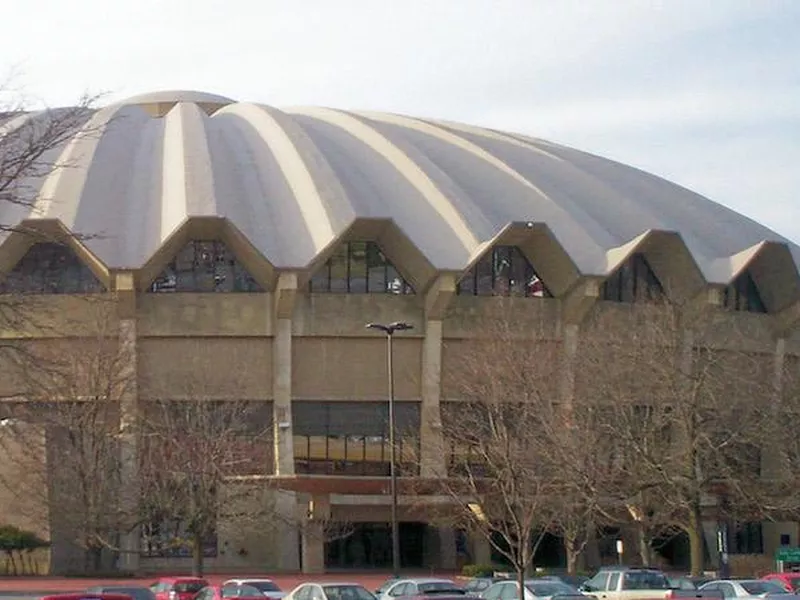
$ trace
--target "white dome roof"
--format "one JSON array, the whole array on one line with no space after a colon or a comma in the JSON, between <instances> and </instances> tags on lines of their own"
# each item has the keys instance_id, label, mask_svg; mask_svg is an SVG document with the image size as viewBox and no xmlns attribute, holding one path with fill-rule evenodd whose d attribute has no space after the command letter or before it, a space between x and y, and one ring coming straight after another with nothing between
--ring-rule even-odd
<instances>
[{"instance_id":1,"label":"white dome roof","mask_svg":"<svg viewBox=\"0 0 800 600\"><path fill-rule=\"evenodd\" d=\"M799 265L800 249L766 227L686 189L640 170L540 139L459 124L394 115L315 108L278 109L199 92L179 91L141 95L96 111L85 125L89 135L77 136L52 152L50 158L70 166L24 184L32 198L39 197L37 210L0 203L0 223L12 224L27 218L59 219L72 232L95 235L85 245L110 268L138 268L191 216L225 216L275 268L305 268L358 218L392 220L437 270L463 270L509 223L544 223L583 275L606 275L610 270L609 254L651 230L679 233L707 281L726 283L737 268L735 255L750 252L763 241L785 244ZM18 117L5 122L6 127L20 126L24 120Z\"/></svg>"}]
</instances>

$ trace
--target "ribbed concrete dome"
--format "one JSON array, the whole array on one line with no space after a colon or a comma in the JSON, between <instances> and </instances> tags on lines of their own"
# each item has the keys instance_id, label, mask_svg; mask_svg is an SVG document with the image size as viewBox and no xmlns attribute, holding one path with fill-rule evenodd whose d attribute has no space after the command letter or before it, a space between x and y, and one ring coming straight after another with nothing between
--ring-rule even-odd
<instances>
[{"instance_id":1,"label":"ribbed concrete dome","mask_svg":"<svg viewBox=\"0 0 800 600\"><path fill-rule=\"evenodd\" d=\"M26 218L60 220L70 231L95 235L86 244L108 268L137 268L143 265L172 233L191 216L225 216L275 268L304 268L358 218L391 219L437 270L464 270L509 223L544 223L583 275L605 275L615 266L609 257L651 229L679 233L708 282L727 283L740 264L735 255L755 253L762 242L787 243L796 267L800 262L800 249L769 229L680 186L625 165L539 139L464 125L395 115L316 108L278 109L199 92L175 91L139 96L96 111L85 124L88 135L74 137L48 157L70 166L22 186L40 205L33 213L16 205L0 204L0 223L14 223ZM17 127L40 116L35 113L6 120L4 127Z\"/></svg>"}]
</instances>

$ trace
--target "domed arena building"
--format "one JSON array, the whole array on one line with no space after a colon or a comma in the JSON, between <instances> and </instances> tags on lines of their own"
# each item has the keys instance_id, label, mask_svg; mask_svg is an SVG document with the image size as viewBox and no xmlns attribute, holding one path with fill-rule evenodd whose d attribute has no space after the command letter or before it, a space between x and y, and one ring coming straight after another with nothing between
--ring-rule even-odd
<instances>
[{"instance_id":1,"label":"domed arena building","mask_svg":"<svg viewBox=\"0 0 800 600\"><path fill-rule=\"evenodd\" d=\"M509 296L556 339L574 335L588 315L640 300L634 286L658 289L669 298L712 305L747 325L752 348L780 362L800 352L799 247L765 227L674 183L610 160L525 135L393 114L314 108L278 109L201 92L173 91L139 96L86 113L82 124L44 157L60 167L18 183L18 191L35 203L0 203L0 223L19 227L4 233L0 245L0 293L22 292L43 297L63 315L71 314L73 297L113 291L121 335L137 382L128 392L132 403L182 396L174 382L202 378L208 398L250 400L261 403L274 438L264 470L297 500L333 521L352 522L356 533L331 545L287 527L264 539L222 524L207 558L208 570L262 569L283 570L390 566L378 558L365 562L364 540L387 547L389 511L384 417L388 398L385 337L365 328L366 322L408 322L415 327L394 337L398 420L418 432L419 478L426 479L445 458L435 451L445 405L453 400L447 375L474 334L469 317L496 296ZM461 543L452 530L430 524L417 512L407 512L401 496L400 527L405 566L454 570ZM125 558L130 569L181 571L191 559L143 551ZM76 548L61 539L51 516L53 570L66 569ZM763 551L770 552L782 542L798 545L796 526L787 541L779 524L763 525ZM34 113L0 116L0 131L10 131L42 117ZM469 539L472 562L489 563L488 544ZM64 243L41 242L19 229L47 232ZM58 335L77 336L70 321Z\"/></svg>"}]
</instances>

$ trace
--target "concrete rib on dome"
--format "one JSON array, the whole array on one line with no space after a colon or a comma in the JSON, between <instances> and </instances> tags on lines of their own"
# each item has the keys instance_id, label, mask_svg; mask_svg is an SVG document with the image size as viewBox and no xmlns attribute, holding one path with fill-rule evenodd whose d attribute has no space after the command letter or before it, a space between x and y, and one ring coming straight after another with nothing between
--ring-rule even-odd
<instances>
[{"instance_id":1,"label":"concrete rib on dome","mask_svg":"<svg viewBox=\"0 0 800 600\"><path fill-rule=\"evenodd\" d=\"M614 270L627 251L653 232L669 232L668 244L681 240L706 283L726 286L741 269L742 258L762 243L785 246L796 279L800 248L764 226L673 183L625 165L567 147L518 134L390 114L314 108L278 109L194 91L169 91L137 96L96 111L72 139L50 153L69 161L68 169L20 184L39 198L41 211L23 215L18 206L0 205L0 222L12 224L27 218L59 219L72 232L92 235L85 245L110 269L140 269L186 221L195 217L226 218L275 269L304 269L315 263L358 220L390 221L425 259L426 271L464 272L510 224L542 223L581 276L604 277ZM19 126L27 120L17 115L2 122L4 128Z\"/></svg>"}]
</instances>

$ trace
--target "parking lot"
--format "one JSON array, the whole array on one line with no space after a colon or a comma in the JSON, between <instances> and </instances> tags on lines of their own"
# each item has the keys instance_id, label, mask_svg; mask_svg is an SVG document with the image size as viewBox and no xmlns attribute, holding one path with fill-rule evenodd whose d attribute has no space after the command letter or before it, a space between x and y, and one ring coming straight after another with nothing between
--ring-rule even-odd
<instances>
[{"instance_id":1,"label":"parking lot","mask_svg":"<svg viewBox=\"0 0 800 600\"><path fill-rule=\"evenodd\" d=\"M136 578L115 579L67 578L35 577L14 577L0 578L0 599L5 600L27 600L54 593L76 592L98 585L115 583L127 585L140 585L147 586L155 580L157 576ZM358 583L370 590L374 590L389 577L389 573L373 572L366 573L350 572L317 575L285 574L271 576L257 573L247 573L248 576L268 576L283 590L288 591L304 581L344 581ZM205 577L212 584L218 584L230 578L244 576L241 574L212 574ZM431 576L430 572L409 574L409 576L418 575ZM454 574L435 574L439 576L453 578Z\"/></svg>"}]
</instances>

